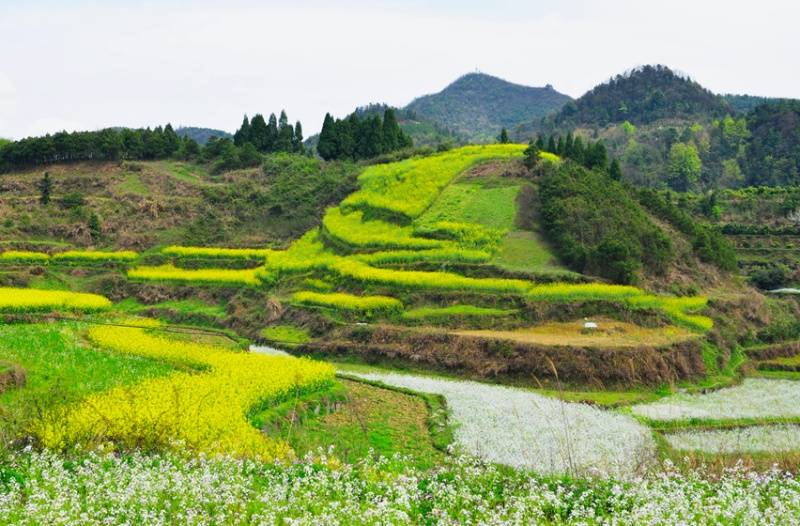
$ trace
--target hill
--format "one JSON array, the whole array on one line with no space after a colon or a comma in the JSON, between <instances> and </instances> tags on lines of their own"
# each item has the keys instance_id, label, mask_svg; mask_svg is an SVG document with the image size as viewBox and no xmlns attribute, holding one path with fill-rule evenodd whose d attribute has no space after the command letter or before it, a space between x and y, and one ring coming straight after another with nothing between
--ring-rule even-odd
<instances>
[{"instance_id":1,"label":"hill","mask_svg":"<svg viewBox=\"0 0 800 526\"><path fill-rule=\"evenodd\" d=\"M200 145L205 145L211 137L215 137L219 139L226 138L232 139L233 135L224 131L215 129L198 127L180 127L175 130L178 135L182 137L187 137L192 139Z\"/></svg>"},{"instance_id":2,"label":"hill","mask_svg":"<svg viewBox=\"0 0 800 526\"><path fill-rule=\"evenodd\" d=\"M708 119L723 116L733 111L723 97L716 95L688 77L683 76L662 65L647 65L616 76L594 88L576 100L566 104L548 123L557 126L578 126L587 125L600 126L627 121L637 125L650 123L662 119Z\"/></svg>"},{"instance_id":3,"label":"hill","mask_svg":"<svg viewBox=\"0 0 800 526\"><path fill-rule=\"evenodd\" d=\"M559 108L572 98L559 92L549 85L545 87L531 87L511 83L499 78L480 73L470 73L459 78L440 92L417 98L404 108L424 120L434 122L447 129L472 141L493 141L503 127L509 130L515 129L518 124L540 118Z\"/></svg>"}]
</instances>

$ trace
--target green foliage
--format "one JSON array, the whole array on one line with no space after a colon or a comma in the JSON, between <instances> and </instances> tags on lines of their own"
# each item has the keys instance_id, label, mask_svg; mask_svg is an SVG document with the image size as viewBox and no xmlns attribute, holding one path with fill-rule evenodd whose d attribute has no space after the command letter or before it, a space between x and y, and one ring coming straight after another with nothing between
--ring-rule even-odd
<instances>
[{"instance_id":1,"label":"green foliage","mask_svg":"<svg viewBox=\"0 0 800 526\"><path fill-rule=\"evenodd\" d=\"M412 141L400 128L393 108L386 107L382 118L378 115L366 115L356 112L344 119L334 119L330 114L326 114L317 145L317 150L321 157L326 160L339 159L368 159L376 156L412 146Z\"/></svg>"},{"instance_id":2,"label":"green foliage","mask_svg":"<svg viewBox=\"0 0 800 526\"><path fill-rule=\"evenodd\" d=\"M42 179L38 182L38 188L40 192L39 202L43 205L47 205L50 201L53 183L51 178L49 172L45 172Z\"/></svg>"},{"instance_id":3,"label":"green foliage","mask_svg":"<svg viewBox=\"0 0 800 526\"><path fill-rule=\"evenodd\" d=\"M294 126L289 124L285 111L281 111L279 122L273 113L269 116L269 125L261 114L256 114L251 122L245 114L242 124L233 137L233 144L241 149L248 157L253 158L253 152L268 153L282 152L287 153L303 153L304 149L302 145L302 127L299 122Z\"/></svg>"},{"instance_id":4,"label":"green foliage","mask_svg":"<svg viewBox=\"0 0 800 526\"><path fill-rule=\"evenodd\" d=\"M518 311L509 309L489 308L470 305L452 305L445 307L421 307L408 310L403 313L402 318L406 320L419 321L435 321L444 319L459 318L471 318L504 317L513 315Z\"/></svg>"},{"instance_id":5,"label":"green foliage","mask_svg":"<svg viewBox=\"0 0 800 526\"><path fill-rule=\"evenodd\" d=\"M273 342L285 344L303 344L309 342L311 338L307 330L288 325L276 325L265 328L259 333L262 338Z\"/></svg>"},{"instance_id":6,"label":"green foliage","mask_svg":"<svg viewBox=\"0 0 800 526\"><path fill-rule=\"evenodd\" d=\"M531 87L510 83L498 78L479 73L471 73L461 77L438 93L417 98L405 108L421 118L435 122L474 142L489 142L494 141L499 129L515 130L519 124L538 119L559 108L571 99L566 95L559 93L550 86L542 87Z\"/></svg>"},{"instance_id":7,"label":"green foliage","mask_svg":"<svg viewBox=\"0 0 800 526\"><path fill-rule=\"evenodd\" d=\"M603 84L598 85L574 102L567 103L551 121L561 126L592 124L602 126L612 123L628 122L635 124L649 123L660 119L671 118L690 118L698 116L721 116L730 111L726 102L719 96L714 94L690 79L680 76L663 65L647 65L615 77Z\"/></svg>"},{"instance_id":8,"label":"green foliage","mask_svg":"<svg viewBox=\"0 0 800 526\"><path fill-rule=\"evenodd\" d=\"M81 192L74 191L66 194L60 199L59 203L62 208L68 210L74 210L79 208L85 205L85 196Z\"/></svg>"},{"instance_id":9,"label":"green foliage","mask_svg":"<svg viewBox=\"0 0 800 526\"><path fill-rule=\"evenodd\" d=\"M622 185L601 173L588 171L574 165L564 165L554 173L542 179L540 184L541 216L543 226L561 259L578 272L600 275L621 283L635 283L641 268L650 273L662 273L674 256L670 240L659 227L651 221Z\"/></svg>"},{"instance_id":10,"label":"green foliage","mask_svg":"<svg viewBox=\"0 0 800 526\"><path fill-rule=\"evenodd\" d=\"M750 185L780 185L797 184L800 179L800 100L785 100L758 106L747 116L747 126L751 134L747 149L747 180Z\"/></svg>"},{"instance_id":11,"label":"green foliage","mask_svg":"<svg viewBox=\"0 0 800 526\"><path fill-rule=\"evenodd\" d=\"M337 244L346 246L352 249L422 249L443 248L444 242L414 236L413 227L405 227L392 223L376 219L365 221L363 217L363 212L356 210L349 213L343 213L340 207L332 207L325 215L323 219L323 231L327 237L333 238Z\"/></svg>"},{"instance_id":12,"label":"green foliage","mask_svg":"<svg viewBox=\"0 0 800 526\"><path fill-rule=\"evenodd\" d=\"M508 133L505 127L503 127L497 139L499 143L504 144L508 144L510 141L508 134Z\"/></svg>"},{"instance_id":13,"label":"green foliage","mask_svg":"<svg viewBox=\"0 0 800 526\"><path fill-rule=\"evenodd\" d=\"M772 290L786 286L789 281L789 272L785 265L777 264L771 264L753 272L749 277L750 282L762 290Z\"/></svg>"},{"instance_id":14,"label":"green foliage","mask_svg":"<svg viewBox=\"0 0 800 526\"><path fill-rule=\"evenodd\" d=\"M684 192L693 189L698 183L702 167L702 163L696 148L693 144L674 143L670 149L668 161L668 170L669 184L674 190Z\"/></svg>"},{"instance_id":15,"label":"green foliage","mask_svg":"<svg viewBox=\"0 0 800 526\"><path fill-rule=\"evenodd\" d=\"M394 298L383 296L360 296L344 293L321 293L310 291L300 291L292 294L292 301L302 305L316 306L348 311L359 311L369 315L380 312L393 312L400 311L403 306L402 302Z\"/></svg>"},{"instance_id":16,"label":"green foliage","mask_svg":"<svg viewBox=\"0 0 800 526\"><path fill-rule=\"evenodd\" d=\"M671 224L680 231L689 237L694 251L701 260L712 263L725 270L733 270L737 269L736 253L721 233L719 229L699 222L675 206L669 196L663 196L651 189L641 189L638 193L638 199L645 207L661 219Z\"/></svg>"}]
</instances>

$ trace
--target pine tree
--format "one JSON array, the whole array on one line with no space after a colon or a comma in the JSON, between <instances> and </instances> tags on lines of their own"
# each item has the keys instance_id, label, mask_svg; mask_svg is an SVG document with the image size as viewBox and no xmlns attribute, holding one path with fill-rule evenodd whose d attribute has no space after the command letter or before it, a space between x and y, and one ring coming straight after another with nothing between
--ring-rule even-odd
<instances>
[{"instance_id":1,"label":"pine tree","mask_svg":"<svg viewBox=\"0 0 800 526\"><path fill-rule=\"evenodd\" d=\"M241 147L246 143L251 142L251 127L250 122L246 114L243 119L242 123L239 129L235 132L234 137L234 145Z\"/></svg>"},{"instance_id":2,"label":"pine tree","mask_svg":"<svg viewBox=\"0 0 800 526\"><path fill-rule=\"evenodd\" d=\"M557 152L557 146L553 135L551 134L549 138L546 151L556 154Z\"/></svg>"},{"instance_id":3,"label":"pine tree","mask_svg":"<svg viewBox=\"0 0 800 526\"><path fill-rule=\"evenodd\" d=\"M536 135L538 136L537 137L535 145L536 145L537 149L541 150L545 150L545 146L546 147L543 135L540 133Z\"/></svg>"},{"instance_id":4,"label":"pine tree","mask_svg":"<svg viewBox=\"0 0 800 526\"><path fill-rule=\"evenodd\" d=\"M164 151L165 155L170 155L177 151L180 146L180 139L177 134L169 122L165 127L163 131L164 145Z\"/></svg>"},{"instance_id":5,"label":"pine tree","mask_svg":"<svg viewBox=\"0 0 800 526\"><path fill-rule=\"evenodd\" d=\"M297 121L294 127L294 131L292 139L293 152L294 151L298 153L303 153L304 150L302 126L300 122L301 121Z\"/></svg>"},{"instance_id":6,"label":"pine tree","mask_svg":"<svg viewBox=\"0 0 800 526\"><path fill-rule=\"evenodd\" d=\"M273 152L277 150L279 139L279 133L277 119L274 113L271 113L269 119L267 130L265 147L264 151L269 152Z\"/></svg>"},{"instance_id":7,"label":"pine tree","mask_svg":"<svg viewBox=\"0 0 800 526\"><path fill-rule=\"evenodd\" d=\"M616 158L613 159L609 168L609 177L614 180L620 181L622 177L622 172L621 167L619 162Z\"/></svg>"},{"instance_id":8,"label":"pine tree","mask_svg":"<svg viewBox=\"0 0 800 526\"><path fill-rule=\"evenodd\" d=\"M255 146L257 150L263 152L267 151L268 137L268 126L261 114L257 114L250 120L250 126L249 141L245 141L251 143Z\"/></svg>"},{"instance_id":9,"label":"pine tree","mask_svg":"<svg viewBox=\"0 0 800 526\"><path fill-rule=\"evenodd\" d=\"M384 111L383 120L383 152L390 152L399 148L400 144L400 128L396 118L395 112L392 108L388 108Z\"/></svg>"},{"instance_id":10,"label":"pine tree","mask_svg":"<svg viewBox=\"0 0 800 526\"><path fill-rule=\"evenodd\" d=\"M559 135L558 138L556 145L556 149L555 153L559 155L565 156L565 143L563 137Z\"/></svg>"},{"instance_id":11,"label":"pine tree","mask_svg":"<svg viewBox=\"0 0 800 526\"><path fill-rule=\"evenodd\" d=\"M337 134L337 126L332 116L328 113L326 113L318 140L317 151L323 159L328 160L339 158L339 150Z\"/></svg>"},{"instance_id":12,"label":"pine tree","mask_svg":"<svg viewBox=\"0 0 800 526\"><path fill-rule=\"evenodd\" d=\"M288 122L288 118L284 110L282 109L278 123L278 137L275 149L276 151L287 152L292 151L292 140L294 133L292 126Z\"/></svg>"},{"instance_id":13,"label":"pine tree","mask_svg":"<svg viewBox=\"0 0 800 526\"><path fill-rule=\"evenodd\" d=\"M568 132L562 148L561 154L565 157L569 158L573 158L574 151L573 150L574 142L574 138L572 132Z\"/></svg>"},{"instance_id":14,"label":"pine tree","mask_svg":"<svg viewBox=\"0 0 800 526\"><path fill-rule=\"evenodd\" d=\"M40 196L39 200L42 205L46 205L50 202L52 187L52 181L50 177L49 172L45 172L42 179L39 182L38 187L40 191Z\"/></svg>"},{"instance_id":15,"label":"pine tree","mask_svg":"<svg viewBox=\"0 0 800 526\"><path fill-rule=\"evenodd\" d=\"M93 210L89 216L87 225L89 230L90 235L93 241L99 239L102 233L102 229L99 217L97 215Z\"/></svg>"},{"instance_id":16,"label":"pine tree","mask_svg":"<svg viewBox=\"0 0 800 526\"><path fill-rule=\"evenodd\" d=\"M348 118L337 122L337 134L340 159L351 159L355 160L358 156L356 151L358 136L361 132L362 126L357 116L353 114Z\"/></svg>"},{"instance_id":17,"label":"pine tree","mask_svg":"<svg viewBox=\"0 0 800 526\"><path fill-rule=\"evenodd\" d=\"M532 139L524 152L524 156L523 161L524 165L530 170L534 170L538 165L540 161L540 151L536 143Z\"/></svg>"},{"instance_id":18,"label":"pine tree","mask_svg":"<svg viewBox=\"0 0 800 526\"><path fill-rule=\"evenodd\" d=\"M508 133L505 127L503 127L498 138L499 143L504 144L506 144L510 142L509 138Z\"/></svg>"}]
</instances>

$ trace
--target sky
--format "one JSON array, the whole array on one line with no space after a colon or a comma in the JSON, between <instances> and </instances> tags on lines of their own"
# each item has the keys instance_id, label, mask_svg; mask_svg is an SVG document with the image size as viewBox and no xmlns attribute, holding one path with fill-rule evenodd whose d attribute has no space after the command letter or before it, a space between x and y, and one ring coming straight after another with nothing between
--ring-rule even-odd
<instances>
[{"instance_id":1,"label":"sky","mask_svg":"<svg viewBox=\"0 0 800 526\"><path fill-rule=\"evenodd\" d=\"M378 101L401 107L418 96L439 91L462 74L478 70L522 85L541 86L548 84L575 98L607 78L638 65L660 63L684 73L716 92L800 98L800 38L796 29L800 14L800 1L638 0L540 0L343 1L193 0L130 1L116 0L0 0L0 137L15 139L63 130L90 130L113 126L143 127L167 123L235 130L245 115L286 111L291 121L300 120L307 136L319 130L326 111L342 117L361 105Z\"/></svg>"}]
</instances>

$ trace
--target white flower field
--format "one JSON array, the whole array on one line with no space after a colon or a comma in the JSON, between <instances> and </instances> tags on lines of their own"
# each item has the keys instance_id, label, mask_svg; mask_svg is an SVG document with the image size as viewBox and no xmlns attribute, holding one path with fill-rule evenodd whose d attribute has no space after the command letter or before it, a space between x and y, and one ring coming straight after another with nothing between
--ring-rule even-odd
<instances>
[{"instance_id":1,"label":"white flower field","mask_svg":"<svg viewBox=\"0 0 800 526\"><path fill-rule=\"evenodd\" d=\"M795 425L764 425L712 430L693 430L667 434L666 438L670 446L676 450L720 454L745 453L770 453L787 452L800 450L800 427Z\"/></svg>"},{"instance_id":2,"label":"white flower field","mask_svg":"<svg viewBox=\"0 0 800 526\"><path fill-rule=\"evenodd\" d=\"M596 408L585 404L569 403L524 390L469 381L456 381L409 375L371 373L356 375L368 380L422 392L443 395L452 414L451 418L456 425L455 440L464 451L485 460L516 467L530 468L541 474L562 474L630 476L640 472L652 463L655 457L655 446L649 429L628 416Z\"/></svg>"}]
</instances>

